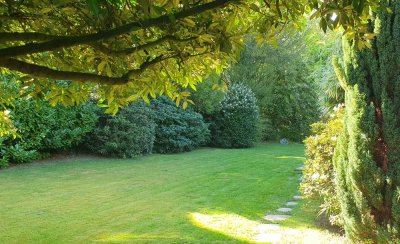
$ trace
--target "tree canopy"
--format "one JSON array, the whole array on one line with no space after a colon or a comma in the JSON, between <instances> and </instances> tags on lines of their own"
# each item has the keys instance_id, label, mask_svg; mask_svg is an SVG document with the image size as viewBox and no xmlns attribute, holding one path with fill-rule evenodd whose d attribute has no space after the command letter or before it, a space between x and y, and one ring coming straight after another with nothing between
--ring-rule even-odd
<instances>
[{"instance_id":1,"label":"tree canopy","mask_svg":"<svg viewBox=\"0 0 400 244\"><path fill-rule=\"evenodd\" d=\"M107 108L107 112L114 113L122 106L140 98L148 102L148 98L164 94L186 107L189 101L190 90L194 90L202 78L213 72L219 73L238 55L246 33L255 32L259 42L271 40L275 34L287 25L300 26L306 14L319 19L322 30L342 28L356 41L372 38L371 34L367 33L366 25L369 18L369 12L379 7L378 1L368 0L256 0L118 0L0 0L0 87L1 97L10 97L6 88L5 80L11 71L18 84L17 96L38 97L48 100L52 104L74 105L82 102L93 96L100 99L100 103ZM9 99L0 99L3 110L12 103L14 96ZM1 129L8 115L4 111L2 118Z\"/></svg>"}]
</instances>

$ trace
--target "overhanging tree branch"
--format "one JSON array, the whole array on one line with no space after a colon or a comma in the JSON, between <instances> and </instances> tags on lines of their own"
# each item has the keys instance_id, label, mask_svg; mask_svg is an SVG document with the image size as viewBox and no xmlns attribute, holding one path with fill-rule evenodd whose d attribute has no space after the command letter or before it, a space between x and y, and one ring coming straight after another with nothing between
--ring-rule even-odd
<instances>
[{"instance_id":1,"label":"overhanging tree branch","mask_svg":"<svg viewBox=\"0 0 400 244\"><path fill-rule=\"evenodd\" d=\"M124 77L111 77L99 75L89 73L66 71L61 71L52 69L45 66L37 65L14 59L8 58L10 59L0 59L0 67L2 67L21 72L22 73L27 74L33 77L44 78L48 78L58 80L69 80L81 82L94 82L113 85L118 84L124 84L128 82L128 79Z\"/></svg>"},{"instance_id":2,"label":"overhanging tree branch","mask_svg":"<svg viewBox=\"0 0 400 244\"><path fill-rule=\"evenodd\" d=\"M168 40L172 40L178 42L183 42L193 40L197 38L198 37L192 37L181 39L178 38L171 35L167 35L156 40L149 42L145 44L130 48L122 49L117 50L111 49L103 45L98 43L90 44L92 47L105 54L110 55L122 55L120 54L128 55L138 51L143 50L147 48L153 47L164 42Z\"/></svg>"},{"instance_id":3,"label":"overhanging tree branch","mask_svg":"<svg viewBox=\"0 0 400 244\"><path fill-rule=\"evenodd\" d=\"M139 75L142 72L147 68L157 63L159 63L164 60L174 58L179 56L177 55L168 56L160 55L153 59L145 62L141 64L141 66L137 69L131 70L126 73L123 77L127 79L135 75Z\"/></svg>"},{"instance_id":4,"label":"overhanging tree branch","mask_svg":"<svg viewBox=\"0 0 400 244\"><path fill-rule=\"evenodd\" d=\"M176 20L199 14L206 11L226 6L228 4L238 0L217 0L197 6L184 10L183 10L174 14L163 15L159 17L147 19L146 20L129 23L125 25L108 30L86 35L65 37L59 37L52 40L39 43L29 43L24 45L4 48L0 49L0 58L4 59L23 55L55 50L61 48L65 48L73 46L95 42L111 38L141 29L158 26L170 23L172 17Z\"/></svg>"},{"instance_id":5,"label":"overhanging tree branch","mask_svg":"<svg viewBox=\"0 0 400 244\"><path fill-rule=\"evenodd\" d=\"M139 68L130 70L120 77L112 77L100 75L89 73L69 71L62 71L49 68L45 66L38 65L10 58L8 59L0 59L0 67L1 67L17 71L29 75L33 77L42 78L47 78L57 80L68 80L80 82L84 83L87 82L92 82L101 84L116 85L120 85L125 84L131 81L142 73L147 69L152 66L168 59L178 58L186 58L194 57L210 53L208 50L207 52L194 54L188 54L183 57L181 54L167 55L161 55L154 58L146 61L141 64Z\"/></svg>"},{"instance_id":6,"label":"overhanging tree branch","mask_svg":"<svg viewBox=\"0 0 400 244\"><path fill-rule=\"evenodd\" d=\"M38 65L29 63L15 59L10 58L8 59L0 59L0 67L11 69L29 75L33 77L44 78L48 78L58 80L69 80L81 82L90 82L113 85L125 84L132 80L134 77L139 75L151 66L161 62L165 60L173 58L177 58L179 55L176 54L168 56L162 55L156 57L141 64L139 68L130 70L120 77L112 77L100 75L89 73L69 71L62 71L49 68L45 66Z\"/></svg>"},{"instance_id":7,"label":"overhanging tree branch","mask_svg":"<svg viewBox=\"0 0 400 244\"><path fill-rule=\"evenodd\" d=\"M0 42L17 41L22 41L26 42L31 41L46 41L51 40L56 38L60 38L60 36L57 36L40 33L32 32L21 33L19 32L0 32Z\"/></svg>"}]
</instances>

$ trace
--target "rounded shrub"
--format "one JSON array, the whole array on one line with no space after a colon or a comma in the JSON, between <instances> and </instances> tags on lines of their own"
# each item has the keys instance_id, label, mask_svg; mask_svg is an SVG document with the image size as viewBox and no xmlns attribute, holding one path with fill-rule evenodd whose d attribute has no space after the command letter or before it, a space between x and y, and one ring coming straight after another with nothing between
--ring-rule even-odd
<instances>
[{"instance_id":1,"label":"rounded shrub","mask_svg":"<svg viewBox=\"0 0 400 244\"><path fill-rule=\"evenodd\" d=\"M95 129L89 135L86 139L85 145L91 151L101 155L114 157L129 158L151 153L152 151L155 135L155 124L152 119L150 107L141 102L136 102L122 109L114 116L104 114L104 111L99 111L100 119Z\"/></svg>"},{"instance_id":2,"label":"rounded shrub","mask_svg":"<svg viewBox=\"0 0 400 244\"><path fill-rule=\"evenodd\" d=\"M154 151L161 153L175 153L193 150L194 149L205 144L209 137L208 125L204 121L202 115L189 109L190 108L184 109L178 107L169 99L163 96L156 99L151 102L151 107L153 111L153 118L156 124L156 139L154 145Z\"/></svg>"},{"instance_id":3,"label":"rounded shrub","mask_svg":"<svg viewBox=\"0 0 400 244\"><path fill-rule=\"evenodd\" d=\"M256 97L250 88L243 84L239 83L231 86L229 90L225 94L224 98L221 102L221 108L220 112L216 114L212 127L212 138L211 142L214 146L226 148L244 148L253 146L257 139L259 120L259 114Z\"/></svg>"}]
</instances>

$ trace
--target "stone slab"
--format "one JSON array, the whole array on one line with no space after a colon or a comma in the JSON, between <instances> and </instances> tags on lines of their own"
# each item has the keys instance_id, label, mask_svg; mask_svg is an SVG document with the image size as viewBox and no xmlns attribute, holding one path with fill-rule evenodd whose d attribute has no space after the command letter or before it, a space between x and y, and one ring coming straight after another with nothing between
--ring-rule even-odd
<instances>
[{"instance_id":1,"label":"stone slab","mask_svg":"<svg viewBox=\"0 0 400 244\"><path fill-rule=\"evenodd\" d=\"M293 199L297 200L301 200L302 198L302 196L294 196Z\"/></svg>"},{"instance_id":2,"label":"stone slab","mask_svg":"<svg viewBox=\"0 0 400 244\"><path fill-rule=\"evenodd\" d=\"M286 203L286 206L294 206L298 204L297 202L290 201Z\"/></svg>"},{"instance_id":3,"label":"stone slab","mask_svg":"<svg viewBox=\"0 0 400 244\"><path fill-rule=\"evenodd\" d=\"M277 211L282 212L290 212L293 210L291 208L287 208L283 207L285 208L278 208Z\"/></svg>"},{"instance_id":4,"label":"stone slab","mask_svg":"<svg viewBox=\"0 0 400 244\"><path fill-rule=\"evenodd\" d=\"M265 220L272 221L282 221L290 217L290 215L265 215L264 218Z\"/></svg>"}]
</instances>

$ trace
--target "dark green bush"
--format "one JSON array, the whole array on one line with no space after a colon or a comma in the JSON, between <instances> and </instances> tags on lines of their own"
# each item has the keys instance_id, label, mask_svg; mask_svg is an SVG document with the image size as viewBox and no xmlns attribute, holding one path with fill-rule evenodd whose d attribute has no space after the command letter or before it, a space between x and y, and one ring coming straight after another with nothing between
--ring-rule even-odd
<instances>
[{"instance_id":1,"label":"dark green bush","mask_svg":"<svg viewBox=\"0 0 400 244\"><path fill-rule=\"evenodd\" d=\"M106 156L112 156L124 158L130 158L151 153L152 151L155 135L155 124L152 119L152 113L150 108L142 102L136 102L122 109L114 116L104 114L104 111L99 111L100 119L98 125L94 130L87 138L85 144L87 148L93 152Z\"/></svg>"},{"instance_id":2,"label":"dark green bush","mask_svg":"<svg viewBox=\"0 0 400 244\"><path fill-rule=\"evenodd\" d=\"M46 101L19 100L12 112L12 117L15 125L18 129L18 136L19 134L18 144L25 149L32 150L47 151L61 149L68 149L81 143L85 134L93 130L95 124L98 118L95 112L95 105L89 103L75 107L51 106Z\"/></svg>"},{"instance_id":3,"label":"dark green bush","mask_svg":"<svg viewBox=\"0 0 400 244\"><path fill-rule=\"evenodd\" d=\"M42 146L42 150L61 149L66 149L70 148L79 144L83 141L85 135L93 130L98 119L98 115L96 114L97 106L91 103L86 104L74 107L70 107L56 106L52 111L52 116L56 119L50 120L51 124L49 126L50 130L46 138L44 138Z\"/></svg>"},{"instance_id":4,"label":"dark green bush","mask_svg":"<svg viewBox=\"0 0 400 244\"><path fill-rule=\"evenodd\" d=\"M156 139L154 145L154 150L159 153L175 153L193 150L194 149L206 143L209 137L209 132L207 124L204 121L202 115L191 110L189 108L185 110L180 107L178 107L169 99L165 97L161 97L152 101L151 105L154 115L153 119L157 125L156 128Z\"/></svg>"},{"instance_id":5,"label":"dark green bush","mask_svg":"<svg viewBox=\"0 0 400 244\"><path fill-rule=\"evenodd\" d=\"M343 226L340 206L335 187L335 171L333 161L334 152L336 147L336 139L339 135L343 127L343 121L344 111L343 107L336 107L333 113L327 118L322 121L312 125L312 129L313 135L309 137L304 141L306 149L305 150L306 155L305 168L303 172L303 179L300 187L304 196L310 199L317 199L321 201L320 212L329 217L331 224L339 226Z\"/></svg>"},{"instance_id":6,"label":"dark green bush","mask_svg":"<svg viewBox=\"0 0 400 244\"><path fill-rule=\"evenodd\" d=\"M226 93L223 100L221 102L221 111L215 115L214 123L212 125L212 138L211 142L214 146L226 148L244 148L253 146L257 139L257 135L259 122L259 113L256 99L254 94L248 86L239 83L232 86L230 88Z\"/></svg>"},{"instance_id":7,"label":"dark green bush","mask_svg":"<svg viewBox=\"0 0 400 244\"><path fill-rule=\"evenodd\" d=\"M17 142L23 149L30 150L47 151L61 149L68 149L81 143L85 134L93 130L95 124L98 118L95 112L95 105L91 104L86 104L73 107L63 107L58 105L54 107L50 106L46 101L19 100L12 112L12 118L14 123L18 130L18 138Z\"/></svg>"},{"instance_id":8,"label":"dark green bush","mask_svg":"<svg viewBox=\"0 0 400 244\"><path fill-rule=\"evenodd\" d=\"M12 161L14 163L26 163L36 159L40 158L40 153L39 153L35 150L27 150L18 144L16 144L4 148L1 152L3 156L2 160L4 160L4 166L8 166L8 161Z\"/></svg>"},{"instance_id":9,"label":"dark green bush","mask_svg":"<svg viewBox=\"0 0 400 244\"><path fill-rule=\"evenodd\" d=\"M10 162L17 163L24 163L39 158L42 153L54 150L64 149L68 149L81 143L85 134L89 132L93 129L98 117L96 115L93 104L87 104L74 107L51 106L45 101L19 100L15 102L15 107L10 109L14 125L17 130L17 138L10 137L2 138L1 149L1 160L0 164L6 165Z\"/></svg>"}]
</instances>

